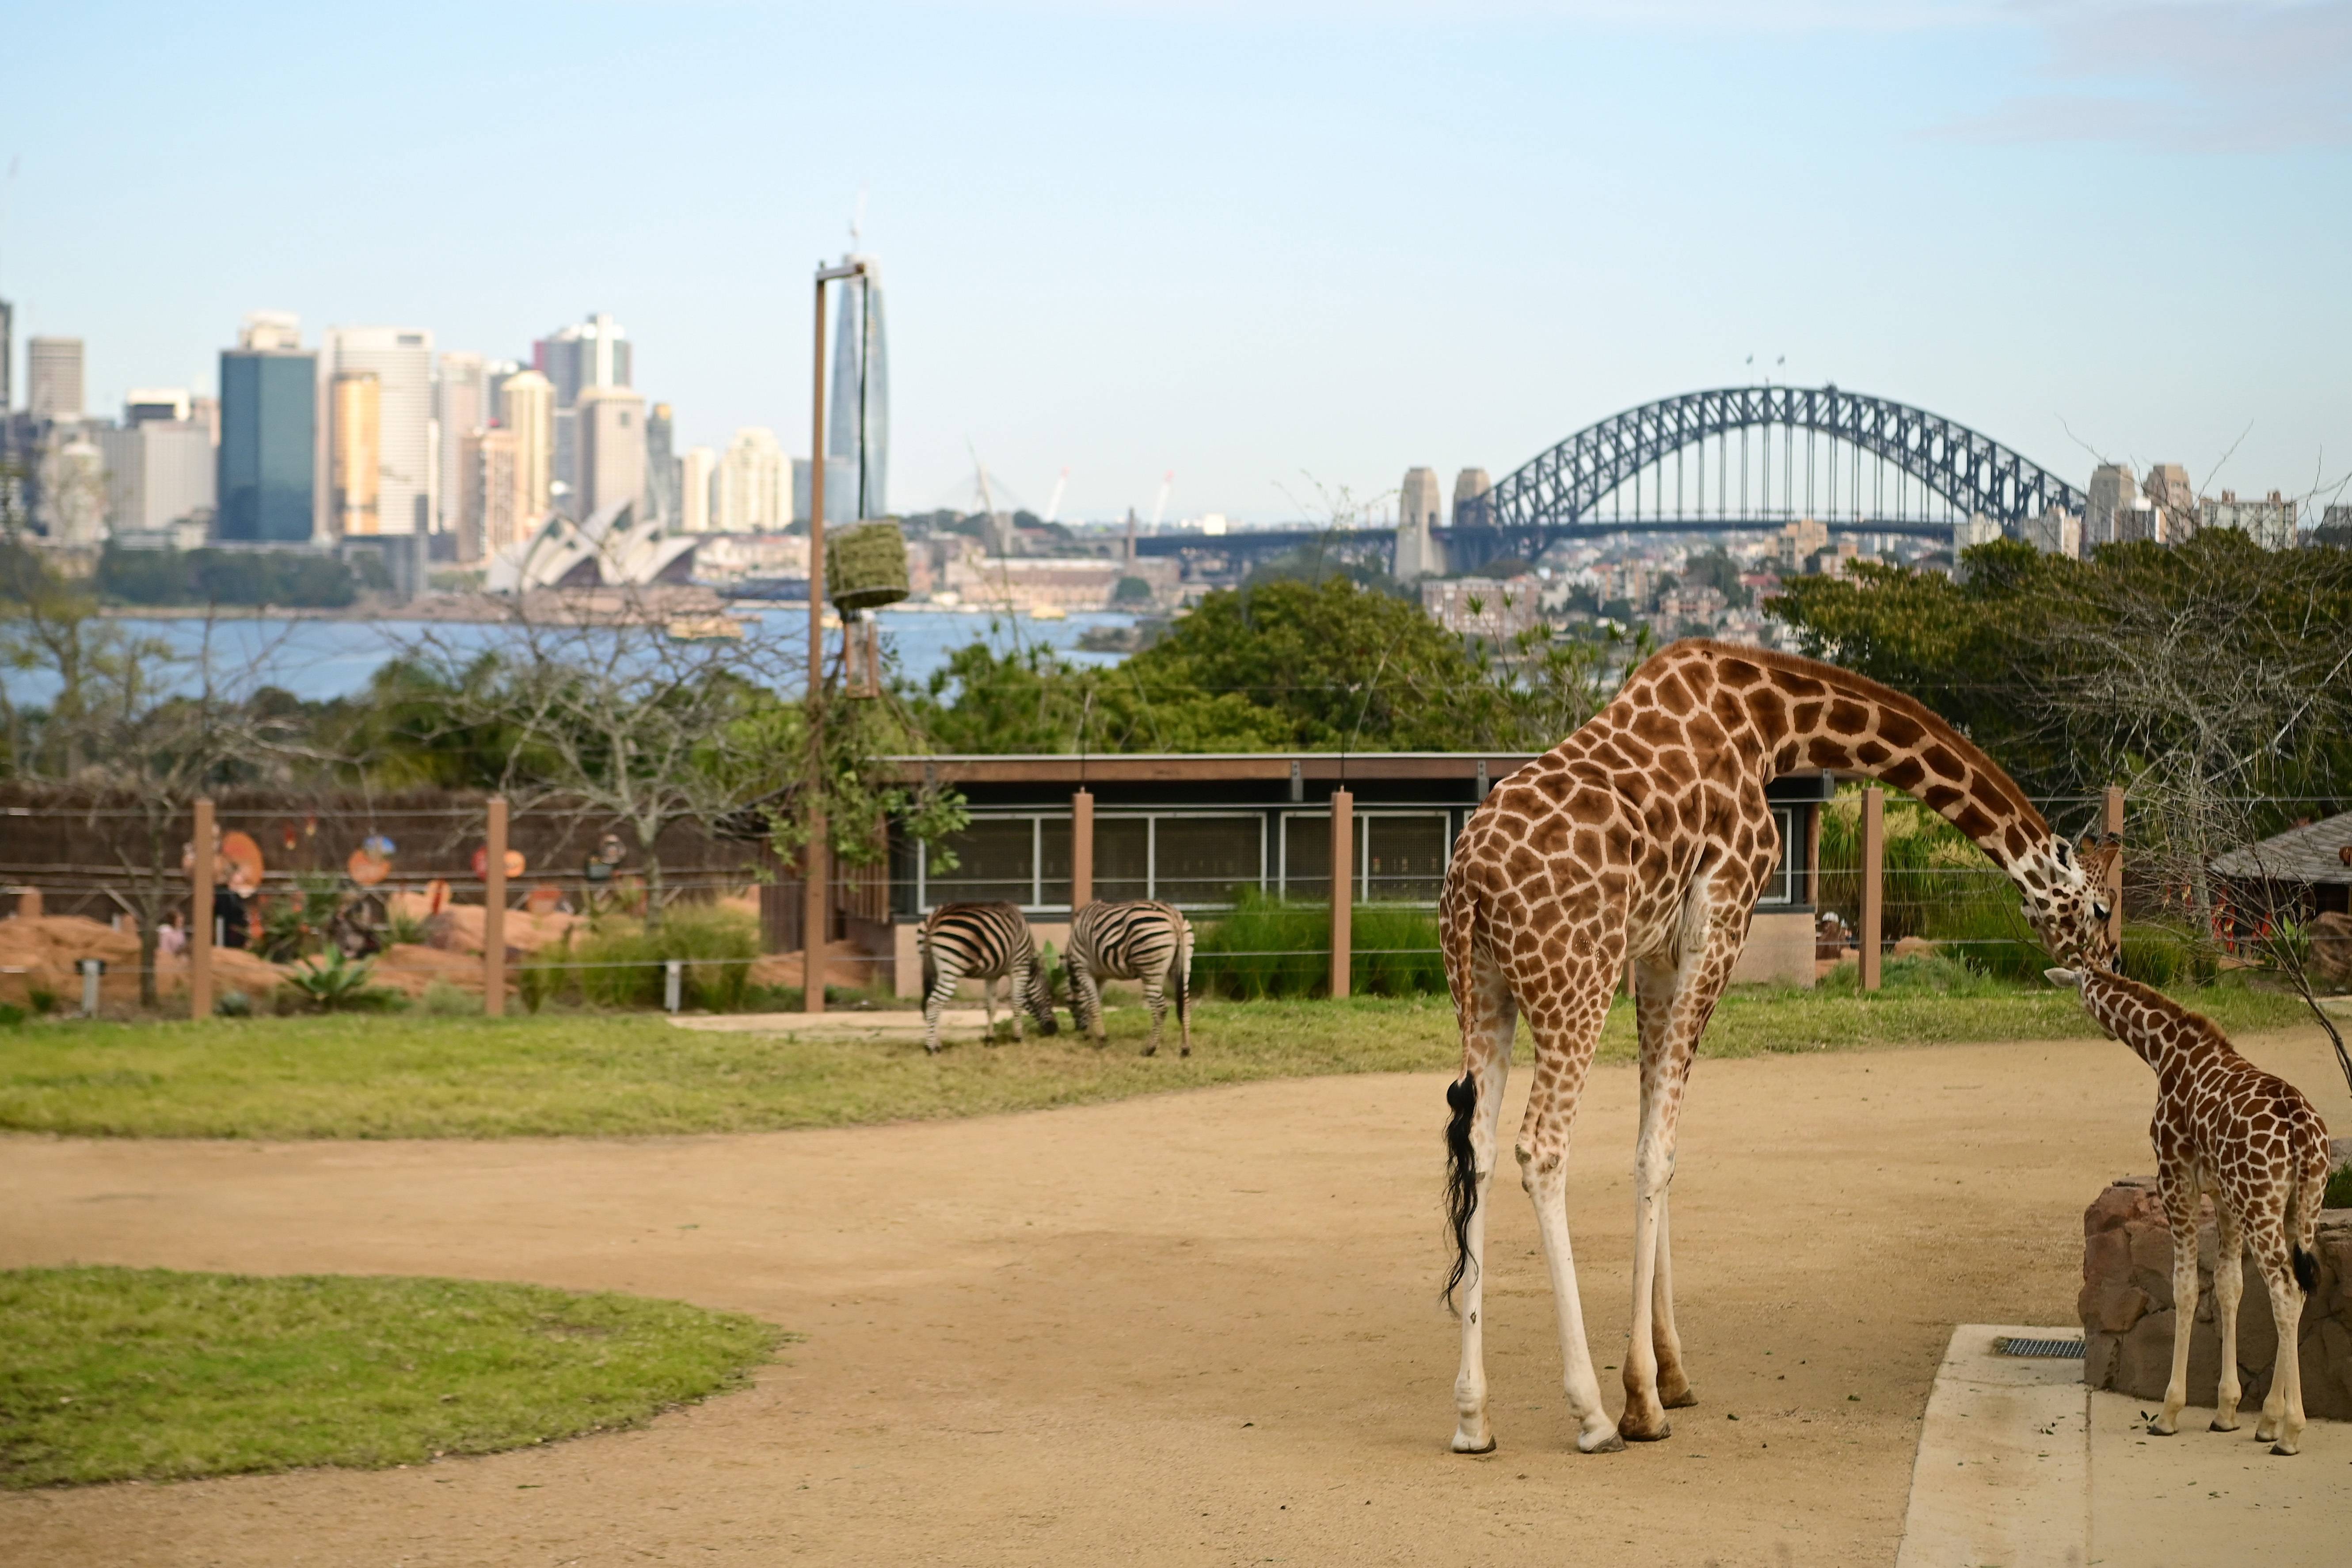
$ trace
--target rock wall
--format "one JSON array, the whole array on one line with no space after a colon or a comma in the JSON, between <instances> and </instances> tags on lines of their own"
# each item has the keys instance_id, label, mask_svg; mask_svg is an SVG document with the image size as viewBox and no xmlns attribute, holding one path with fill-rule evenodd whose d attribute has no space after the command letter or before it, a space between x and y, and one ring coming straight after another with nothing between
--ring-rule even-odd
<instances>
[{"instance_id":1,"label":"rock wall","mask_svg":"<svg viewBox=\"0 0 2352 1568\"><path fill-rule=\"evenodd\" d=\"M2172 1292L2172 1238L2153 1176L2126 1177L2108 1187L2084 1212L2084 1285L2077 1303L2085 1336L2085 1380L2090 1385L2156 1402L2163 1397L2169 1374L2177 1310ZM2299 1333L2303 1394L2307 1415L2352 1420L2352 1208L2324 1211L2315 1236L2322 1273L2319 1289L2305 1299ZM2199 1239L2200 1293L2191 1336L2188 1396L2189 1405L2212 1405L2219 1386L2220 1348L2212 1289L2218 1249L2210 1198L2201 1208ZM2267 1394L2278 1342L2266 1287L2249 1261L2239 1260L2246 1279L2239 1313L2237 1345L2243 1410L2257 1406ZM2338 1164L2352 1157L2352 1140L2336 1140L2334 1151Z\"/></svg>"}]
</instances>

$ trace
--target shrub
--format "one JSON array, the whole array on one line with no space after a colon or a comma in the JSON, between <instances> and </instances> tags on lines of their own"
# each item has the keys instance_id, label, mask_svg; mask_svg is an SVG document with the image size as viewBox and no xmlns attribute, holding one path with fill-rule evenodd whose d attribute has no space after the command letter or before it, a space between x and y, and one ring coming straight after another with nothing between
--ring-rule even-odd
<instances>
[{"instance_id":1,"label":"shrub","mask_svg":"<svg viewBox=\"0 0 2352 1568\"><path fill-rule=\"evenodd\" d=\"M2218 974L2218 958L2210 943L2200 940L2193 931L2169 922L2126 922L2118 963L2119 971L2128 977L2165 990L2179 985L2208 985Z\"/></svg>"},{"instance_id":2,"label":"shrub","mask_svg":"<svg viewBox=\"0 0 2352 1568\"><path fill-rule=\"evenodd\" d=\"M2336 1168L2331 1173L2324 1193L2323 1208L2352 1208L2352 1163Z\"/></svg>"},{"instance_id":3,"label":"shrub","mask_svg":"<svg viewBox=\"0 0 2352 1568\"><path fill-rule=\"evenodd\" d=\"M314 957L306 959L280 986L280 995L296 1007L322 1012L394 1010L406 1005L398 992L368 984L373 965L369 961L351 962L340 948L330 948L325 963Z\"/></svg>"},{"instance_id":4,"label":"shrub","mask_svg":"<svg viewBox=\"0 0 2352 1568\"><path fill-rule=\"evenodd\" d=\"M27 986L27 1005L36 1016L46 1016L55 1013L61 1004L60 994L46 985L32 984Z\"/></svg>"},{"instance_id":5,"label":"shrub","mask_svg":"<svg viewBox=\"0 0 2352 1568\"><path fill-rule=\"evenodd\" d=\"M1328 990L1330 913L1328 905L1287 902L1245 889L1232 913L1198 928L1192 984L1200 995L1249 998L1327 994ZM1373 903L1355 905L1351 912L1351 990L1364 994L1402 995L1444 992L1446 983L1433 912L1422 909Z\"/></svg>"},{"instance_id":6,"label":"shrub","mask_svg":"<svg viewBox=\"0 0 2352 1568\"><path fill-rule=\"evenodd\" d=\"M436 978L427 984L418 1000L421 1010L431 1016L469 1016L482 1013L482 1000L473 994L443 979Z\"/></svg>"},{"instance_id":7,"label":"shrub","mask_svg":"<svg viewBox=\"0 0 2352 1568\"><path fill-rule=\"evenodd\" d=\"M214 1012L218 1016L236 1018L250 1017L254 1011L252 999L245 991L235 989L223 992L215 1000Z\"/></svg>"},{"instance_id":8,"label":"shrub","mask_svg":"<svg viewBox=\"0 0 2352 1568\"><path fill-rule=\"evenodd\" d=\"M28 1016L24 1008L13 1004L0 1003L0 1027L16 1028L22 1026L26 1021Z\"/></svg>"},{"instance_id":9,"label":"shrub","mask_svg":"<svg viewBox=\"0 0 2352 1568\"><path fill-rule=\"evenodd\" d=\"M685 960L682 1005L717 1011L740 1010L749 984L751 966L760 951L757 924L744 915L709 905L679 905L666 910L660 924L650 931L635 921L617 919L606 922L570 952L571 980L578 994L591 1005L610 1007L656 1007L662 1003L666 962Z\"/></svg>"}]
</instances>

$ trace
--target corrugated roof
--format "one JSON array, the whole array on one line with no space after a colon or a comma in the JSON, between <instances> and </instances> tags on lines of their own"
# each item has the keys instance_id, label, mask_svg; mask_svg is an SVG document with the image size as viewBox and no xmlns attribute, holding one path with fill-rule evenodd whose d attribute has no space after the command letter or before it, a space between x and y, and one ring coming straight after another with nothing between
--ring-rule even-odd
<instances>
[{"instance_id":1,"label":"corrugated roof","mask_svg":"<svg viewBox=\"0 0 2352 1568\"><path fill-rule=\"evenodd\" d=\"M2217 857L2213 867L2225 875L2309 883L2352 884L2352 866L2345 860L2345 850L2352 845L2352 813L2345 813L2281 833L2251 847Z\"/></svg>"}]
</instances>

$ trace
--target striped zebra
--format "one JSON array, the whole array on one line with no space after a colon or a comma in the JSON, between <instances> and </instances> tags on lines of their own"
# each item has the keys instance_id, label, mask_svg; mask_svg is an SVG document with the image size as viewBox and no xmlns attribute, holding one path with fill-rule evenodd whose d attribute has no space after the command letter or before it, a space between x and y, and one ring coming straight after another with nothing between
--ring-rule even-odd
<instances>
[{"instance_id":1,"label":"striped zebra","mask_svg":"<svg viewBox=\"0 0 2352 1568\"><path fill-rule=\"evenodd\" d=\"M1105 1039L1099 981L1116 978L1139 981L1152 1015L1151 1035L1144 1055L1156 1054L1171 988L1181 1037L1181 1055L1190 1057L1189 973L1193 954L1193 933L1184 915L1171 905L1156 900L1090 902L1076 914L1071 931L1066 962L1074 1022L1099 1043Z\"/></svg>"},{"instance_id":2,"label":"striped zebra","mask_svg":"<svg viewBox=\"0 0 2352 1568\"><path fill-rule=\"evenodd\" d=\"M1022 1038L1022 1013L1024 1008L1037 1020L1042 1035L1057 1033L1047 974L1038 961L1032 932L1019 904L1003 901L950 903L933 910L919 928L917 941L922 962L927 1052L939 1051L940 1015L960 979L971 978L981 982L990 1038L993 1038L994 981L1004 978L1015 1040Z\"/></svg>"}]
</instances>

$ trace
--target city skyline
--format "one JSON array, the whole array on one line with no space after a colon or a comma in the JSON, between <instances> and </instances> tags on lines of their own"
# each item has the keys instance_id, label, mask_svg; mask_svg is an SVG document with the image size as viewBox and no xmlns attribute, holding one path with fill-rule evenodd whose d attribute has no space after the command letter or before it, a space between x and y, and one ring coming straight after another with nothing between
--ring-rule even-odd
<instances>
[{"instance_id":1,"label":"city skyline","mask_svg":"<svg viewBox=\"0 0 2352 1568\"><path fill-rule=\"evenodd\" d=\"M654 355L630 380L676 406L681 452L756 425L806 442L807 272L841 245L863 188L866 242L892 265L892 506L972 505L967 440L1014 500L1037 507L1068 467L1065 516L1113 518L1177 474L1171 515L1299 516L1320 483L1380 495L1409 463L1505 474L1574 428L1655 395L1756 377L1863 388L1949 415L2084 480L2097 462L2184 458L2200 487L2302 488L2352 420L2336 359L2352 314L2324 262L2344 240L2352 51L2336 5L1810 6L1386 6L1360 17L1310 5L1238 10L883 7L858 16L628 6L472 16L463 56L403 43L189 127L196 178L147 170L131 109L223 73L257 37L278 38L297 68L341 58L354 21L238 6L220 25L155 15L136 58L100 62L87 16L26 17L18 42L55 67L27 84L0 226L0 296L15 304L14 335L82 338L93 413L138 385L205 386L228 322L269 305L322 322L414 321L453 348L520 357L541 323L609 309ZM509 158L462 158L432 110L465 101L467 145L538 155L531 209L609 214L611 188L642 193L629 216L555 248L517 223ZM631 107L646 135L573 159L574 129L491 87L527 68ZM784 110L769 100L772 63L814 50L890 61L887 79L797 80ZM855 123L877 104L890 110L812 166L788 155L796 125ZM1019 61L1006 103L976 122L944 88ZM344 141L297 135L333 98L370 128ZM170 268L148 265L159 227L177 237ZM1431 214L1399 237L1396 203Z\"/></svg>"}]
</instances>

